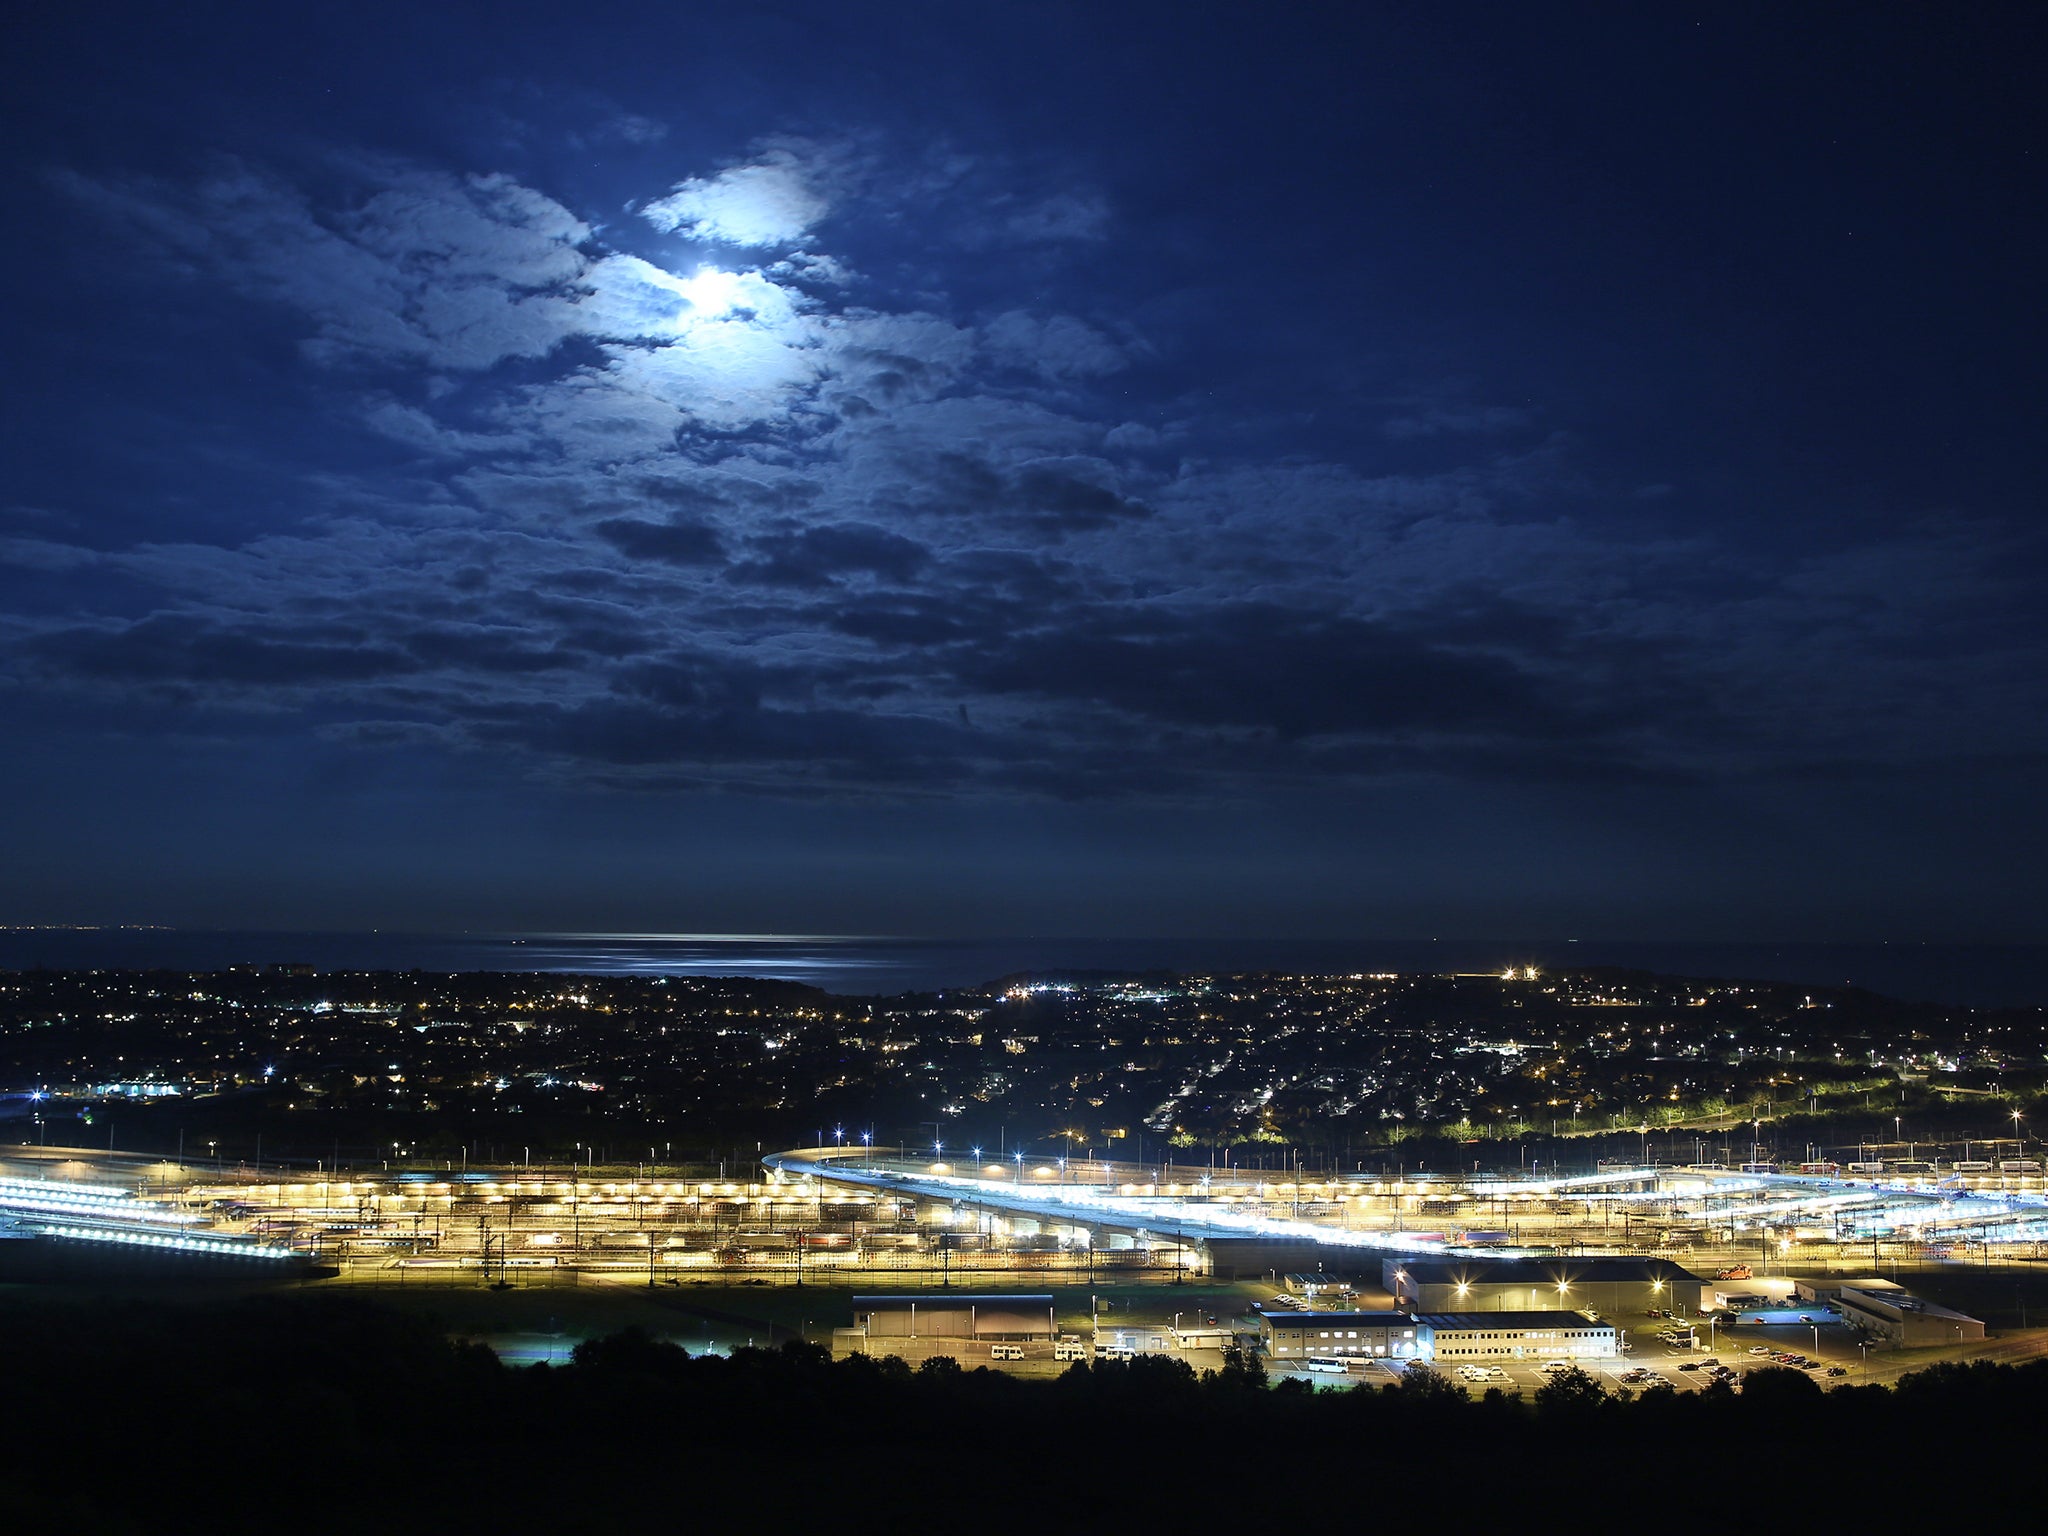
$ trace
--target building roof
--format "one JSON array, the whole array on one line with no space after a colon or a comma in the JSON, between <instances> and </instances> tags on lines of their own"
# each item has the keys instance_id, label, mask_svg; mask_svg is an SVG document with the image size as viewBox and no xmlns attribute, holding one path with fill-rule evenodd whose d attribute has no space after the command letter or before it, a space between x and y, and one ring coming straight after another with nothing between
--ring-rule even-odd
<instances>
[{"instance_id":1,"label":"building roof","mask_svg":"<svg viewBox=\"0 0 2048 1536\"><path fill-rule=\"evenodd\" d=\"M1414 1320L1436 1332L1497 1331L1571 1329L1612 1329L1612 1324L1590 1322L1583 1314L1569 1311L1507 1311L1501 1312L1434 1314L1420 1315Z\"/></svg>"},{"instance_id":2,"label":"building roof","mask_svg":"<svg viewBox=\"0 0 2048 1536\"><path fill-rule=\"evenodd\" d=\"M1473 1285L1644 1283L1661 1280L1668 1284L1707 1284L1701 1277L1664 1258L1608 1257L1583 1258L1461 1259L1427 1258L1387 1262L1389 1269L1403 1270L1410 1285L1460 1284Z\"/></svg>"},{"instance_id":3,"label":"building roof","mask_svg":"<svg viewBox=\"0 0 2048 1536\"><path fill-rule=\"evenodd\" d=\"M1944 1320L1977 1323L1981 1320L1961 1312L1911 1294L1896 1286L1879 1289L1865 1282L1859 1284L1844 1284L1839 1294L1840 1301L1849 1306L1877 1310L1875 1315L1896 1314L1902 1318L1909 1315L1925 1316Z\"/></svg>"},{"instance_id":4,"label":"building roof","mask_svg":"<svg viewBox=\"0 0 2048 1536\"><path fill-rule=\"evenodd\" d=\"M1289 1328L1310 1326L1315 1324L1357 1327L1414 1327L1415 1319L1408 1314L1396 1311L1311 1311L1273 1310L1258 1308L1260 1315L1275 1325Z\"/></svg>"}]
</instances>

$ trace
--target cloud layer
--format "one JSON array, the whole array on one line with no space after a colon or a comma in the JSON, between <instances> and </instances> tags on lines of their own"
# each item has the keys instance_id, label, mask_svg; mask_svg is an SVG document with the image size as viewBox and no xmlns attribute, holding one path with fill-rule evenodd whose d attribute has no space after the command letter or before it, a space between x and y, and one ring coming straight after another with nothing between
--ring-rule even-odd
<instances>
[{"instance_id":1,"label":"cloud layer","mask_svg":"<svg viewBox=\"0 0 2048 1536\"><path fill-rule=\"evenodd\" d=\"M1581 514L1591 472L1535 411L1432 396L1354 423L1355 454L1246 443L1246 428L1156 365L1164 339L1119 314L1075 313L1034 296L1046 263L1114 237L1113 209L1091 191L978 197L960 172L879 175L872 151L786 140L657 189L619 226L509 178L363 161L330 168L316 190L254 165L227 165L199 182L68 180L134 258L217 302L275 313L347 451L273 466L284 488L232 539L193 526L117 541L46 510L15 509L0 563L73 581L67 602L17 602L0 622L10 685L40 698L185 704L213 730L296 728L347 741L488 756L511 772L645 791L722 784L789 794L1232 795L1251 787L1403 776L1659 779L1914 765L1957 752L2030 755L2043 749L2038 637L2006 572L2035 553L2003 528L1930 523L1813 555L1731 546L1706 533ZM1013 284L995 303L956 301L930 270L857 260L864 221L885 221L928 196L940 243L978 253L977 292ZM1374 459L1392 443L1428 447L1426 466Z\"/></svg>"}]
</instances>

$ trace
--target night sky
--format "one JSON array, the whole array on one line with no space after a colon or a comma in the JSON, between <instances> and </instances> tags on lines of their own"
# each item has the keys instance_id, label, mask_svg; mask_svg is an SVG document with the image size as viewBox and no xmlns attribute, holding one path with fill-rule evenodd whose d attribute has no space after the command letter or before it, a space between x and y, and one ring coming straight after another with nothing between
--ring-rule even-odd
<instances>
[{"instance_id":1,"label":"night sky","mask_svg":"<svg viewBox=\"0 0 2048 1536\"><path fill-rule=\"evenodd\" d=\"M291 927L1832 939L2033 939L2043 934L2048 631L2043 592L2043 10L2032 6L1043 4L111 5L18 5L0 65L5 187L5 478L0 487L0 921Z\"/></svg>"}]
</instances>

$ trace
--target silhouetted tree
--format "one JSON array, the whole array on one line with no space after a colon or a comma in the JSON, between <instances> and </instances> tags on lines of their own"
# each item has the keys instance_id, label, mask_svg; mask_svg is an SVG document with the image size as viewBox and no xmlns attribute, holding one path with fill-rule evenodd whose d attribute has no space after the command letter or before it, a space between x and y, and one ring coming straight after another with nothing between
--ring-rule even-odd
<instances>
[{"instance_id":1,"label":"silhouetted tree","mask_svg":"<svg viewBox=\"0 0 2048 1536\"><path fill-rule=\"evenodd\" d=\"M1261 1391L1268 1386L1268 1377L1263 1358L1255 1352L1232 1345L1224 1348L1222 1369L1204 1374L1204 1384L1225 1391Z\"/></svg>"},{"instance_id":2,"label":"silhouetted tree","mask_svg":"<svg viewBox=\"0 0 2048 1536\"><path fill-rule=\"evenodd\" d=\"M1545 1414L1587 1412L1607 1402L1607 1394L1597 1378L1576 1365L1571 1365L1552 1374L1534 1395L1535 1406Z\"/></svg>"},{"instance_id":3,"label":"silhouetted tree","mask_svg":"<svg viewBox=\"0 0 2048 1536\"><path fill-rule=\"evenodd\" d=\"M1419 1402L1463 1402L1468 1398L1465 1390L1444 1375L1424 1365L1410 1364L1403 1372L1400 1381L1386 1389L1388 1393L1399 1398Z\"/></svg>"},{"instance_id":4,"label":"silhouetted tree","mask_svg":"<svg viewBox=\"0 0 2048 1536\"><path fill-rule=\"evenodd\" d=\"M1741 1397L1753 1409L1803 1409L1818 1405L1825 1395L1821 1386L1806 1371L1774 1366L1750 1371L1742 1380Z\"/></svg>"}]
</instances>

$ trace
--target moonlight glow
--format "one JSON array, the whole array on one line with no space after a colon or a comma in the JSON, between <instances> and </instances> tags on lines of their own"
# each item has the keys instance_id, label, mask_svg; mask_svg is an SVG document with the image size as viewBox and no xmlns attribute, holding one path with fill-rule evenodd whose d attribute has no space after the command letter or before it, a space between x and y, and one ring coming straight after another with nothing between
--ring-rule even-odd
<instances>
[{"instance_id":1,"label":"moonlight glow","mask_svg":"<svg viewBox=\"0 0 2048 1536\"><path fill-rule=\"evenodd\" d=\"M707 266L677 285L678 291L690 304L691 309L685 320L719 318L731 312L740 302L745 285L743 276Z\"/></svg>"}]
</instances>

